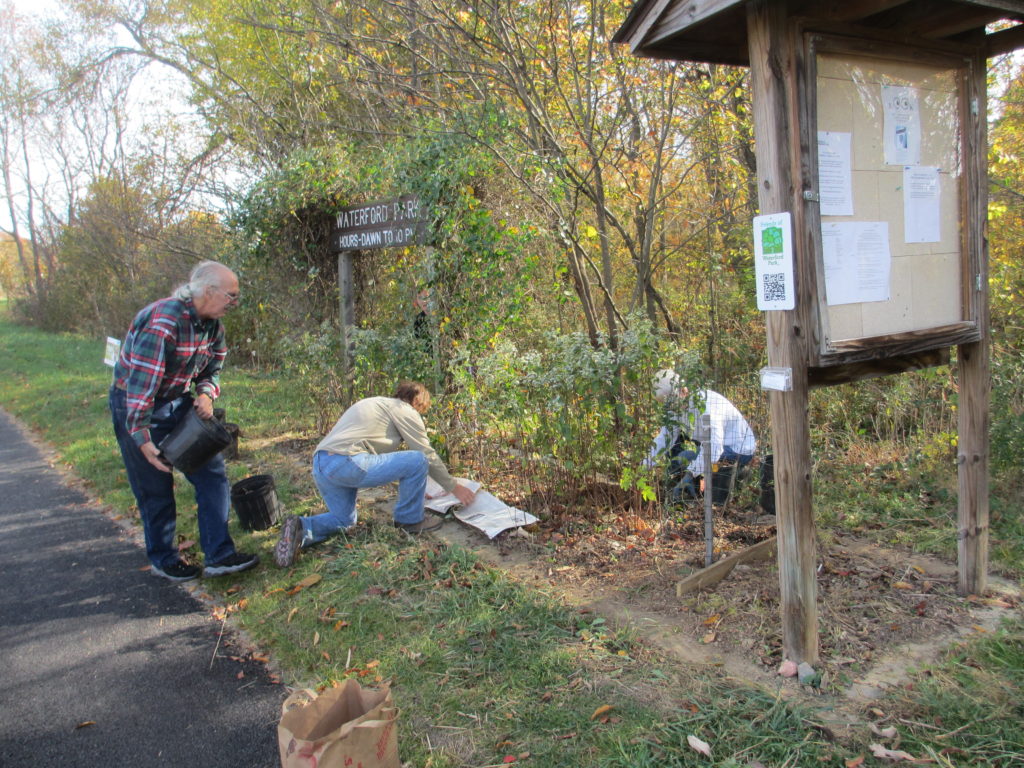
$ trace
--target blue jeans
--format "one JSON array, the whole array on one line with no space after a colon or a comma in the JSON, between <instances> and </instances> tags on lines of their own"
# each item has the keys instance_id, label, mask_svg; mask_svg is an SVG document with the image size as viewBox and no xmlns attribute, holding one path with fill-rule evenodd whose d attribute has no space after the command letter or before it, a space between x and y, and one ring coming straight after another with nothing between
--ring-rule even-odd
<instances>
[{"instance_id":1,"label":"blue jeans","mask_svg":"<svg viewBox=\"0 0 1024 768\"><path fill-rule=\"evenodd\" d=\"M148 558L151 564L159 568L167 567L180 560L176 539L176 509L172 473L162 472L149 463L127 431L126 392L111 386L109 400L114 430L125 466L130 486L135 496L142 521ZM235 552L235 546L227 529L230 504L230 489L223 457L219 454L200 469L186 475L186 479L194 486L200 542L207 564L217 563ZM170 432L193 405L192 397L188 395L173 400L155 401L150 424L151 439L157 444Z\"/></svg>"},{"instance_id":2,"label":"blue jeans","mask_svg":"<svg viewBox=\"0 0 1024 768\"><path fill-rule=\"evenodd\" d=\"M425 454L414 450L403 450L379 455L364 453L345 456L317 450L313 460L313 477L329 511L321 514L302 518L304 532L302 546L310 546L356 524L356 497L358 489L385 485L395 481L399 482L398 497L392 514L396 523L411 524L419 522L424 518L424 499L429 465Z\"/></svg>"}]
</instances>

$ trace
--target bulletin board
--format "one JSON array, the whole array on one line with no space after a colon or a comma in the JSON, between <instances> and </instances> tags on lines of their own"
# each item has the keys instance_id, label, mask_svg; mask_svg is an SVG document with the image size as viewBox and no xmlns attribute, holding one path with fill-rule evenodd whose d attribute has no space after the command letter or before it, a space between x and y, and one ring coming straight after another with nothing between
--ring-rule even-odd
<instances>
[{"instance_id":1,"label":"bulletin board","mask_svg":"<svg viewBox=\"0 0 1024 768\"><path fill-rule=\"evenodd\" d=\"M927 348L930 331L963 330L973 324L975 309L967 285L971 273L966 198L968 194L965 134L967 60L951 55L863 51L833 38L818 38L810 49L811 116L818 148L811 167L816 173L817 217L808 217L809 226L817 226L816 258L820 354L824 356L916 339L917 349Z\"/></svg>"}]
</instances>

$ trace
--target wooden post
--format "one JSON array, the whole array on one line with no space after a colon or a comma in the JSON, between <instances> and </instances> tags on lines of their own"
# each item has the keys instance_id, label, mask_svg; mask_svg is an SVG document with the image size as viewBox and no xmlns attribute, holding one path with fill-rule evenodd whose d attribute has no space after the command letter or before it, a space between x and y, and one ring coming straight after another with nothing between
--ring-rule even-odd
<instances>
[{"instance_id":1,"label":"wooden post","mask_svg":"<svg viewBox=\"0 0 1024 768\"><path fill-rule=\"evenodd\" d=\"M767 311L766 318L769 365L792 369L792 391L768 391L773 435L779 566L784 655L790 660L815 664L818 659L816 560L816 538L811 493L808 382L809 305L816 298L807 267L812 252L803 210L796 73L796 41L791 39L787 20L788 3L771 0L754 0L748 4L747 20L760 212L766 214L789 211L792 215L797 308L790 311Z\"/></svg>"},{"instance_id":2,"label":"wooden post","mask_svg":"<svg viewBox=\"0 0 1024 768\"><path fill-rule=\"evenodd\" d=\"M341 250L338 255L339 315L341 338L341 350L343 374L345 381L345 392L349 402L354 398L354 367L351 329L355 322L355 302L352 269L352 250Z\"/></svg>"},{"instance_id":3,"label":"wooden post","mask_svg":"<svg viewBox=\"0 0 1024 768\"><path fill-rule=\"evenodd\" d=\"M989 520L988 475L989 448L988 443L990 386L988 331L989 327L987 235L985 228L987 219L986 116L985 59L979 55L975 60L968 88L969 109L965 121L970 126L968 144L970 162L975 164L973 177L977 182L969 198L973 207L967 210L966 215L976 226L971 228L967 246L971 251L968 262L971 266L964 278L968 283L965 297L976 306L981 341L958 346L959 390L958 413L958 548L959 590L961 594L981 594L987 587Z\"/></svg>"}]
</instances>

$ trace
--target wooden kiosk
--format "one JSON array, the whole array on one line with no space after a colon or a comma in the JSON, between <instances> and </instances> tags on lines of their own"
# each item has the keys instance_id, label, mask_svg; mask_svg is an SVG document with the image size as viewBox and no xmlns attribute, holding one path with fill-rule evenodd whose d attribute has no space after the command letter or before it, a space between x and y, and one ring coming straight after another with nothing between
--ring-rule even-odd
<instances>
[{"instance_id":1,"label":"wooden kiosk","mask_svg":"<svg viewBox=\"0 0 1024 768\"><path fill-rule=\"evenodd\" d=\"M959 377L959 589L964 595L986 589L988 557L988 438L989 377L986 212L986 59L1024 46L1024 0L639 0L614 38L640 56L749 66L753 103L760 219L777 214L774 230L787 247L778 249L777 271L765 275L758 261L759 306L765 307L771 383L762 375L772 418L784 655L792 661L818 661L816 538L812 504L808 389L948 362L950 347L956 346ZM769 240L755 242L759 259Z\"/></svg>"}]
</instances>

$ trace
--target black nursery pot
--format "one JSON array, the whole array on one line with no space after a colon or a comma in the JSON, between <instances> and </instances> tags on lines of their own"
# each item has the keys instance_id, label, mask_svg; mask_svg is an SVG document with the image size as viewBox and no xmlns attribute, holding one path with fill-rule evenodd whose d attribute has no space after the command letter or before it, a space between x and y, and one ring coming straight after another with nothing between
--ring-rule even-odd
<instances>
[{"instance_id":1,"label":"black nursery pot","mask_svg":"<svg viewBox=\"0 0 1024 768\"><path fill-rule=\"evenodd\" d=\"M158 446L164 459L182 472L187 474L199 469L231 443L231 436L222 424L215 419L205 420L199 417L194 408L188 408L187 412L172 432L164 438Z\"/></svg>"},{"instance_id":2,"label":"black nursery pot","mask_svg":"<svg viewBox=\"0 0 1024 768\"><path fill-rule=\"evenodd\" d=\"M251 476L233 484L231 491L231 501L238 515L241 526L244 530L255 531L266 530L278 520L281 510L281 505L277 497L273 476L264 474Z\"/></svg>"}]
</instances>

